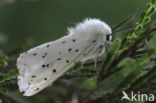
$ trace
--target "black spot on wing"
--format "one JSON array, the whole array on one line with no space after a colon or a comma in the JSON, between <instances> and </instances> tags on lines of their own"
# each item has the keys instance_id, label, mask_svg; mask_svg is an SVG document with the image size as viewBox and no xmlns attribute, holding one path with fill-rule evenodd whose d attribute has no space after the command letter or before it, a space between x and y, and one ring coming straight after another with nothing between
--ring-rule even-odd
<instances>
[{"instance_id":1,"label":"black spot on wing","mask_svg":"<svg viewBox=\"0 0 156 103\"><path fill-rule=\"evenodd\" d=\"M49 67L49 64L44 64L43 63L42 68Z\"/></svg>"},{"instance_id":2,"label":"black spot on wing","mask_svg":"<svg viewBox=\"0 0 156 103\"><path fill-rule=\"evenodd\" d=\"M62 41L63 44L67 42L66 41Z\"/></svg>"},{"instance_id":3,"label":"black spot on wing","mask_svg":"<svg viewBox=\"0 0 156 103\"><path fill-rule=\"evenodd\" d=\"M40 89L38 88L37 88L36 91Z\"/></svg>"},{"instance_id":4,"label":"black spot on wing","mask_svg":"<svg viewBox=\"0 0 156 103\"><path fill-rule=\"evenodd\" d=\"M57 72L56 71L56 69L53 69L53 73Z\"/></svg>"},{"instance_id":5,"label":"black spot on wing","mask_svg":"<svg viewBox=\"0 0 156 103\"><path fill-rule=\"evenodd\" d=\"M38 54L35 53L32 55L36 56Z\"/></svg>"},{"instance_id":6,"label":"black spot on wing","mask_svg":"<svg viewBox=\"0 0 156 103\"><path fill-rule=\"evenodd\" d=\"M66 63L69 63L69 60L66 60Z\"/></svg>"},{"instance_id":7,"label":"black spot on wing","mask_svg":"<svg viewBox=\"0 0 156 103\"><path fill-rule=\"evenodd\" d=\"M47 48L51 46L49 45L46 46Z\"/></svg>"},{"instance_id":8,"label":"black spot on wing","mask_svg":"<svg viewBox=\"0 0 156 103\"><path fill-rule=\"evenodd\" d=\"M78 52L80 50L76 49L75 52Z\"/></svg>"},{"instance_id":9,"label":"black spot on wing","mask_svg":"<svg viewBox=\"0 0 156 103\"><path fill-rule=\"evenodd\" d=\"M46 55L47 57L47 53L43 53L45 54L41 57L44 58L45 58Z\"/></svg>"},{"instance_id":10,"label":"black spot on wing","mask_svg":"<svg viewBox=\"0 0 156 103\"><path fill-rule=\"evenodd\" d=\"M95 40L91 41L94 43L97 41Z\"/></svg>"},{"instance_id":11,"label":"black spot on wing","mask_svg":"<svg viewBox=\"0 0 156 103\"><path fill-rule=\"evenodd\" d=\"M68 50L69 52L73 50L71 49L70 47Z\"/></svg>"},{"instance_id":12,"label":"black spot on wing","mask_svg":"<svg viewBox=\"0 0 156 103\"><path fill-rule=\"evenodd\" d=\"M32 78L35 78L37 76L32 76Z\"/></svg>"},{"instance_id":13,"label":"black spot on wing","mask_svg":"<svg viewBox=\"0 0 156 103\"><path fill-rule=\"evenodd\" d=\"M57 58L57 60L61 60L61 58Z\"/></svg>"},{"instance_id":14,"label":"black spot on wing","mask_svg":"<svg viewBox=\"0 0 156 103\"><path fill-rule=\"evenodd\" d=\"M42 65L43 69L46 65L44 64Z\"/></svg>"},{"instance_id":15,"label":"black spot on wing","mask_svg":"<svg viewBox=\"0 0 156 103\"><path fill-rule=\"evenodd\" d=\"M75 40L77 39L73 39L73 42L77 41Z\"/></svg>"},{"instance_id":16,"label":"black spot on wing","mask_svg":"<svg viewBox=\"0 0 156 103\"><path fill-rule=\"evenodd\" d=\"M49 67L49 64L47 64L46 67Z\"/></svg>"}]
</instances>

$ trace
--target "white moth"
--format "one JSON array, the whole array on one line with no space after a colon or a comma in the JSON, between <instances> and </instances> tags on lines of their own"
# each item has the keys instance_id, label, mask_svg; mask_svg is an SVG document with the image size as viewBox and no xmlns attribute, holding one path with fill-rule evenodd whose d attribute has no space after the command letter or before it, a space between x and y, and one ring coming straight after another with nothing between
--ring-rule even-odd
<instances>
[{"instance_id":1,"label":"white moth","mask_svg":"<svg viewBox=\"0 0 156 103\"><path fill-rule=\"evenodd\" d=\"M107 34L111 34L111 28L104 22L98 19L86 19L81 23L77 24L76 27L68 29L68 33L69 35L63 37L57 40L46 43L31 49L26 52L22 53L17 60L17 67L19 70L18 83L20 92L24 92L25 97L26 96L31 96L39 92L48 86L50 86L55 80L61 76L68 70L74 66L77 62L84 61L90 59L97 58L95 57L100 56L104 53L105 49L105 46L106 42L110 40L112 38Z\"/></svg>"}]
</instances>

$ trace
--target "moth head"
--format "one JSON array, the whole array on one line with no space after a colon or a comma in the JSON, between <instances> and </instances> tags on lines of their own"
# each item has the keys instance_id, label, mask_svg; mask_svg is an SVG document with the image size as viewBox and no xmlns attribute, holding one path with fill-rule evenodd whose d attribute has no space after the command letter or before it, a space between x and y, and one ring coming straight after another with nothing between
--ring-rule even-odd
<instances>
[{"instance_id":1,"label":"moth head","mask_svg":"<svg viewBox=\"0 0 156 103\"><path fill-rule=\"evenodd\" d=\"M112 35L108 34L107 34L105 38L107 42L110 42L112 39Z\"/></svg>"},{"instance_id":2,"label":"moth head","mask_svg":"<svg viewBox=\"0 0 156 103\"><path fill-rule=\"evenodd\" d=\"M70 35L81 34L90 35L94 35L96 36L100 34L103 38L104 37L106 36L106 40L110 41L111 39L111 35L110 35L112 32L110 26L104 22L99 19L93 18L94 19L89 18L88 20L88 18L86 19L82 22L77 24L75 28L69 28L68 31Z\"/></svg>"}]
</instances>

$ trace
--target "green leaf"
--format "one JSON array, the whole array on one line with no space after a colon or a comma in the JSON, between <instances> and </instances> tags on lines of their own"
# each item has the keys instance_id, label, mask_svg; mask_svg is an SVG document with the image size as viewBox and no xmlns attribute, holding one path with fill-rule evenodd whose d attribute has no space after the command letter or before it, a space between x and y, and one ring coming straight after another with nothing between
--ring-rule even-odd
<instances>
[{"instance_id":1,"label":"green leaf","mask_svg":"<svg viewBox=\"0 0 156 103\"><path fill-rule=\"evenodd\" d=\"M143 19L146 14L145 12L142 12L140 16L140 19Z\"/></svg>"},{"instance_id":2,"label":"green leaf","mask_svg":"<svg viewBox=\"0 0 156 103\"><path fill-rule=\"evenodd\" d=\"M123 83L126 84L127 84L135 78L138 74L141 68L140 69L140 65L136 62L136 60L130 58L126 58L120 62L118 66L119 67L121 67L121 69L114 73L110 76L104 80L102 82L98 87L96 93L94 95L95 100L96 98L101 97L107 94L108 93L114 93L114 91L119 90L121 93L123 89L121 88L120 88ZM126 89L126 86L125 87Z\"/></svg>"},{"instance_id":3,"label":"green leaf","mask_svg":"<svg viewBox=\"0 0 156 103\"><path fill-rule=\"evenodd\" d=\"M155 7L154 6L148 14L150 16L156 11Z\"/></svg>"},{"instance_id":4,"label":"green leaf","mask_svg":"<svg viewBox=\"0 0 156 103\"><path fill-rule=\"evenodd\" d=\"M150 16L149 18L148 16L145 21L144 25L150 22L151 20Z\"/></svg>"},{"instance_id":5,"label":"green leaf","mask_svg":"<svg viewBox=\"0 0 156 103\"><path fill-rule=\"evenodd\" d=\"M125 58L125 59L121 61L118 65L118 67L121 67L127 64L129 65L131 62L135 62L135 60L130 58Z\"/></svg>"},{"instance_id":6,"label":"green leaf","mask_svg":"<svg viewBox=\"0 0 156 103\"><path fill-rule=\"evenodd\" d=\"M76 87L83 89L94 89L96 86L97 79L95 78L90 78L88 79L81 79L73 80L73 84L74 83Z\"/></svg>"},{"instance_id":7,"label":"green leaf","mask_svg":"<svg viewBox=\"0 0 156 103\"><path fill-rule=\"evenodd\" d=\"M6 74L0 78L0 83L5 82L7 80L9 80L15 78L19 73L17 69L14 71Z\"/></svg>"},{"instance_id":8,"label":"green leaf","mask_svg":"<svg viewBox=\"0 0 156 103\"><path fill-rule=\"evenodd\" d=\"M76 64L72 69L76 70L79 69L84 68L83 64L80 62Z\"/></svg>"},{"instance_id":9,"label":"green leaf","mask_svg":"<svg viewBox=\"0 0 156 103\"><path fill-rule=\"evenodd\" d=\"M152 4L156 4L156 0L151 0Z\"/></svg>"},{"instance_id":10,"label":"green leaf","mask_svg":"<svg viewBox=\"0 0 156 103\"><path fill-rule=\"evenodd\" d=\"M122 40L118 38L117 38L113 41L112 45L109 46L109 50L113 52L114 55L117 53L120 47Z\"/></svg>"},{"instance_id":11,"label":"green leaf","mask_svg":"<svg viewBox=\"0 0 156 103\"><path fill-rule=\"evenodd\" d=\"M4 67L3 68L7 66L8 64L7 60L8 62L8 56L6 55L4 55L0 57L0 66Z\"/></svg>"},{"instance_id":12,"label":"green leaf","mask_svg":"<svg viewBox=\"0 0 156 103\"><path fill-rule=\"evenodd\" d=\"M148 3L147 6L148 9L151 5L152 7L152 3Z\"/></svg>"},{"instance_id":13,"label":"green leaf","mask_svg":"<svg viewBox=\"0 0 156 103\"><path fill-rule=\"evenodd\" d=\"M3 87L0 87L0 91L1 93L5 93L8 92L8 89Z\"/></svg>"},{"instance_id":14,"label":"green leaf","mask_svg":"<svg viewBox=\"0 0 156 103\"><path fill-rule=\"evenodd\" d=\"M154 35L149 42L149 44L152 48L156 48L156 35Z\"/></svg>"},{"instance_id":15,"label":"green leaf","mask_svg":"<svg viewBox=\"0 0 156 103\"><path fill-rule=\"evenodd\" d=\"M149 3L148 6L147 10L145 12L141 13L140 17L140 21L139 21L137 26L136 26L131 34L127 37L127 41L123 47L120 51L122 51L133 42L136 38L136 37L140 37L144 34L145 28L147 25L147 23L148 25L152 14L154 13L156 5L151 3Z\"/></svg>"}]
</instances>

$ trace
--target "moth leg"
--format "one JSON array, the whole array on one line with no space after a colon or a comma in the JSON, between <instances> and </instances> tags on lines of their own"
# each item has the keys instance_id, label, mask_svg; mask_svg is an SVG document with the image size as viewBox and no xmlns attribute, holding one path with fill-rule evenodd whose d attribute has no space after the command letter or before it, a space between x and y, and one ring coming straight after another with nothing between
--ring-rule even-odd
<instances>
[{"instance_id":1,"label":"moth leg","mask_svg":"<svg viewBox=\"0 0 156 103\"><path fill-rule=\"evenodd\" d=\"M95 66L96 73L98 73L97 63L98 59L98 56L95 57L95 62L94 66Z\"/></svg>"},{"instance_id":2,"label":"moth leg","mask_svg":"<svg viewBox=\"0 0 156 103\"><path fill-rule=\"evenodd\" d=\"M104 46L106 53L108 53L108 49L109 48L105 47L112 44L112 41L107 41L104 45Z\"/></svg>"},{"instance_id":3,"label":"moth leg","mask_svg":"<svg viewBox=\"0 0 156 103\"><path fill-rule=\"evenodd\" d=\"M97 64L99 56L101 56L99 54L101 53L104 47L103 45L99 45L99 46L96 51L97 53L96 57L95 58L95 64L96 74L98 71Z\"/></svg>"},{"instance_id":4,"label":"moth leg","mask_svg":"<svg viewBox=\"0 0 156 103\"><path fill-rule=\"evenodd\" d=\"M107 42L106 44L105 42L104 47L106 54L108 51L107 46L106 48Z\"/></svg>"}]
</instances>

